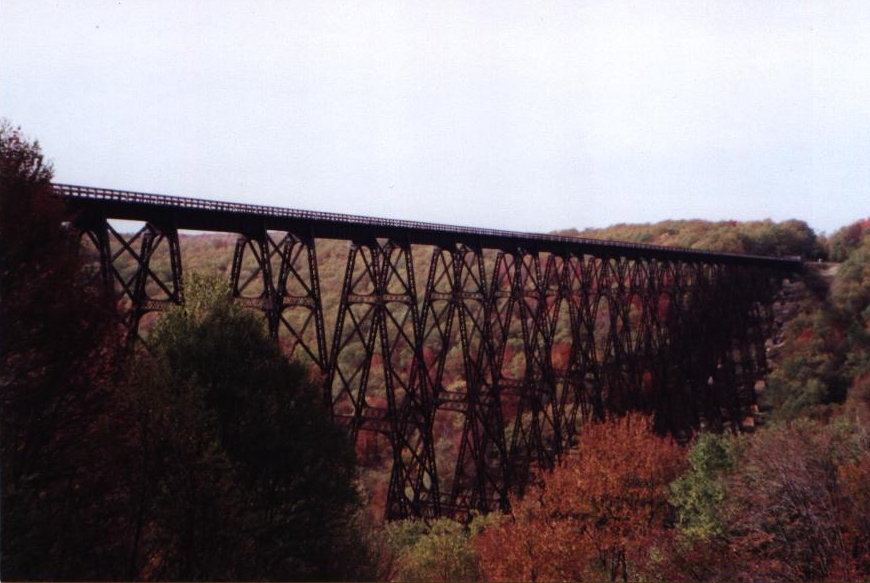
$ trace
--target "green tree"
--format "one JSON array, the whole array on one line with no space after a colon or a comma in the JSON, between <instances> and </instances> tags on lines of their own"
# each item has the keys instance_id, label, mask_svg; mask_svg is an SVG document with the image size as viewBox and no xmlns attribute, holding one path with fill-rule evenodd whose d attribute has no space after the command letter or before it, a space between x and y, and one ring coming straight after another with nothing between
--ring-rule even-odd
<instances>
[{"instance_id":1,"label":"green tree","mask_svg":"<svg viewBox=\"0 0 870 583\"><path fill-rule=\"evenodd\" d=\"M846 358L845 371L856 380L870 376L870 225L862 231L862 236L851 250L837 271L832 291L832 304L842 322L842 326L845 330Z\"/></svg>"},{"instance_id":2,"label":"green tree","mask_svg":"<svg viewBox=\"0 0 870 583\"><path fill-rule=\"evenodd\" d=\"M691 468L670 486L671 493L670 500L677 510L677 523L683 533L692 540L707 540L713 537L722 535L724 531L723 508L725 497L725 488L722 476L732 467L733 461L730 451L730 439L722 435L710 433L702 433L695 442L687 457Z\"/></svg>"},{"instance_id":3,"label":"green tree","mask_svg":"<svg viewBox=\"0 0 870 583\"><path fill-rule=\"evenodd\" d=\"M136 575L178 579L220 578L269 579L335 579L366 574L355 571L365 564L353 519L358 507L353 452L342 430L331 423L303 368L286 360L254 314L243 311L215 281L195 278L187 288L188 304L164 315L149 336L150 354L139 357L132 396L136 422L132 441L138 456L137 518L133 530Z\"/></svg>"},{"instance_id":4,"label":"green tree","mask_svg":"<svg viewBox=\"0 0 870 583\"><path fill-rule=\"evenodd\" d=\"M386 525L384 535L393 555L391 579L401 581L472 581L480 578L478 554L470 542L490 520L485 517L476 517L469 526L447 518L438 519L427 522L415 519L394 522Z\"/></svg>"}]
</instances>

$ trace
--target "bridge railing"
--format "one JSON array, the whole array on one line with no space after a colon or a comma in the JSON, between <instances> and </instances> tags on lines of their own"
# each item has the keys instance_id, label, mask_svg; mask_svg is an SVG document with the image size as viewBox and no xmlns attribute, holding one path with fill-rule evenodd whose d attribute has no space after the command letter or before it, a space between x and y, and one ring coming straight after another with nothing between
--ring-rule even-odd
<instances>
[{"instance_id":1,"label":"bridge railing","mask_svg":"<svg viewBox=\"0 0 870 583\"><path fill-rule=\"evenodd\" d=\"M594 239L561 235L511 231L396 219L389 219L358 215L229 202L195 198L174 196L54 183L55 194L60 198L71 200L92 200L190 210L199 210L242 215L315 221L397 229L512 239L519 241L558 243L631 252L652 251L665 254L678 253L712 261L729 258L756 261L764 263L796 266L800 264L800 258L775 258L764 256L692 249L640 243Z\"/></svg>"}]
</instances>

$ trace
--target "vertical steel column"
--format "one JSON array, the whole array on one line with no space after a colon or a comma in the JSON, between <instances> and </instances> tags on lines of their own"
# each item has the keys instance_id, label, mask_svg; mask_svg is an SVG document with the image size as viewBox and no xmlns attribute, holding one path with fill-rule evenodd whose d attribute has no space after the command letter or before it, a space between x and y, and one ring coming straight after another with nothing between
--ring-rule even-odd
<instances>
[{"instance_id":1,"label":"vertical steel column","mask_svg":"<svg viewBox=\"0 0 870 583\"><path fill-rule=\"evenodd\" d=\"M264 229L258 232L241 234L237 240L231 270L231 296L246 306L261 310L264 314L270 336L277 339L278 335L278 323L280 311L272 265L273 256L279 253L275 243ZM248 266L248 274L242 275L248 256L253 262L253 266Z\"/></svg>"},{"instance_id":2,"label":"vertical steel column","mask_svg":"<svg viewBox=\"0 0 870 583\"><path fill-rule=\"evenodd\" d=\"M169 305L180 305L183 301L182 267L178 234L174 227L147 223L134 235L127 237L117 232L105 218L92 218L81 225L83 233L94 246L99 256L100 274L106 285L112 287L118 300L118 306L125 332L127 346L131 349L139 339L139 325L143 316L149 312L165 310ZM168 266L156 272L152 265L155 255L168 254ZM131 269L123 264L135 266Z\"/></svg>"},{"instance_id":3,"label":"vertical steel column","mask_svg":"<svg viewBox=\"0 0 870 583\"><path fill-rule=\"evenodd\" d=\"M382 288L389 307L381 321L383 361L387 367L386 382L387 394L392 396L399 419L394 450L401 446L401 467L393 467L388 502L388 512L392 517L407 516L440 516L440 495L432 427L434 420L434 400L423 357L422 328L418 305L413 260L410 243L389 242L385 247L385 265Z\"/></svg>"},{"instance_id":4,"label":"vertical steel column","mask_svg":"<svg viewBox=\"0 0 870 583\"><path fill-rule=\"evenodd\" d=\"M350 247L330 360L328 380L330 386L334 415L349 425L354 440L360 430L380 431L390 439L393 462L387 501L387 518L440 515L440 500L432 434L433 404L422 352L421 333L410 245L391 242L366 241L355 243ZM361 359L357 353L361 347L364 352Z\"/></svg>"},{"instance_id":5,"label":"vertical steel column","mask_svg":"<svg viewBox=\"0 0 870 583\"><path fill-rule=\"evenodd\" d=\"M448 443L441 445L441 453L435 460L440 496L439 505L443 513L456 514L462 510L450 494L453 488L454 478L450 473L454 470L456 455L450 456L456 446L453 435L454 417L467 414L466 391L445 386L445 373L449 370L451 379L457 374L454 355L451 359L451 354L459 343L457 336L458 332L454 325L458 305L461 300L456 294L457 284L454 264L464 251L447 247L434 247L430 259L423 301L420 311L421 341L424 350L422 373L426 375L432 393L433 405L433 431L440 431L440 439Z\"/></svg>"},{"instance_id":6,"label":"vertical steel column","mask_svg":"<svg viewBox=\"0 0 870 583\"><path fill-rule=\"evenodd\" d=\"M566 404L563 408L563 418L567 430L566 438L569 444L573 443L573 436L579 428L578 423L582 421L596 418L600 419L603 413L600 397L600 385L595 344L595 321L597 314L597 307L592 280L595 272L591 264L593 258L584 259L584 255L570 255L564 259L560 285L562 297L568 308L568 324L571 343L565 375Z\"/></svg>"},{"instance_id":7,"label":"vertical steel column","mask_svg":"<svg viewBox=\"0 0 870 583\"><path fill-rule=\"evenodd\" d=\"M561 420L558 416L556 385L551 359L552 347L552 331L548 325L548 303L558 297L542 277L539 254L519 251L514 257L518 267L515 277L514 293L520 322L526 367L523 377L521 404L516 417L512 444L514 452L521 457L526 457L531 465L543 468L551 468L562 447Z\"/></svg>"},{"instance_id":8,"label":"vertical steel column","mask_svg":"<svg viewBox=\"0 0 870 583\"><path fill-rule=\"evenodd\" d=\"M509 476L507 462L507 453L504 437L504 424L492 329L493 297L487 283L485 261L480 248L472 250L464 249L454 256L454 276L460 340L465 376L466 400L465 417L451 496L454 503L467 508L485 511L507 507ZM474 474L473 478L467 475L471 470Z\"/></svg>"},{"instance_id":9,"label":"vertical steel column","mask_svg":"<svg viewBox=\"0 0 870 583\"><path fill-rule=\"evenodd\" d=\"M552 399L548 407L548 418L552 420L554 434L557 438L557 455L571 445L576 428L576 380L571 372L572 356L576 353L573 344L574 336L569 307L571 292L569 266L571 259L569 255L548 254L542 284L545 291L545 301L543 305L542 332L541 338L543 345L540 356L544 363L552 383Z\"/></svg>"},{"instance_id":10,"label":"vertical steel column","mask_svg":"<svg viewBox=\"0 0 870 583\"><path fill-rule=\"evenodd\" d=\"M230 277L231 295L244 305L263 312L270 335L283 346L288 356L295 356L299 347L325 378L328 368L325 332L314 238L288 233L280 234L276 237L262 229L259 233L246 233L238 237L234 251ZM324 404L328 407L332 404L325 384Z\"/></svg>"},{"instance_id":11,"label":"vertical steel column","mask_svg":"<svg viewBox=\"0 0 870 583\"><path fill-rule=\"evenodd\" d=\"M309 237L303 238L291 233L286 233L275 248L279 250L280 258L279 276L275 286L279 333L283 331L287 333L288 354L293 355L299 346L324 375L327 370L327 353L324 322L315 244L315 240Z\"/></svg>"}]
</instances>

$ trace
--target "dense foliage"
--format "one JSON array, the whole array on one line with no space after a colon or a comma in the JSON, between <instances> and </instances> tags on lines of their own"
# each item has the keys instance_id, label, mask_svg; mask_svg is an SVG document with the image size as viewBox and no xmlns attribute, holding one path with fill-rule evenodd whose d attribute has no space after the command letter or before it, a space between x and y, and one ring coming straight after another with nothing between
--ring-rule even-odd
<instances>
[{"instance_id":1,"label":"dense foliage","mask_svg":"<svg viewBox=\"0 0 870 583\"><path fill-rule=\"evenodd\" d=\"M426 521L414 519L389 523L384 527L381 537L386 547L383 575L391 580L408 581L465 581L480 579L479 554L471 543L474 537L492 520L487 517L477 517L469 526L447 518Z\"/></svg>"},{"instance_id":2,"label":"dense foliage","mask_svg":"<svg viewBox=\"0 0 870 583\"><path fill-rule=\"evenodd\" d=\"M446 519L378 523L391 460L384 437L365 433L357 443L357 456L373 470L360 475L351 446L326 416L305 369L287 360L266 334L261 321L229 300L224 287L235 241L228 235L187 236L181 241L186 269L222 278L194 277L186 281L186 304L146 323L148 347L133 359L121 359L114 306L82 257L80 242L65 225L64 208L49 193L50 169L36 145L7 124L0 126L0 362L2 574L3 579L384 579L410 581L497 580L745 580L862 580L870 576L870 219L860 221L819 239L805 223L672 221L566 233L583 236L812 259L805 275L787 282L775 315L777 329L767 349L772 369L762 389L757 431L741 435L700 434L681 444L653 431L654 420L634 414L581 427L579 442L551 472L540 472L523 496L515 494L510 513L474 517L469 524ZM345 242L318 245L321 274L324 309L328 319L339 297ZM437 456L456 457L461 418L436 419ZM444 383L456 382L463 365L457 349L448 358ZM505 370L521 369L523 355L508 343ZM157 256L153 269L167 271L168 257ZM426 272L427 253L416 253L420 273Z\"/></svg>"},{"instance_id":3,"label":"dense foliage","mask_svg":"<svg viewBox=\"0 0 870 583\"><path fill-rule=\"evenodd\" d=\"M392 580L595 581L805 581L864 580L870 573L870 494L865 486L870 478L870 434L864 425L844 419L829 424L805 419L774 425L754 434L736 435L701 434L687 450L652 432L650 419L633 415L586 428L577 449L523 497L514 501L511 513L476 519L468 526L441 520L427 525L417 520L388 525L388 539L396 549Z\"/></svg>"},{"instance_id":4,"label":"dense foliage","mask_svg":"<svg viewBox=\"0 0 870 583\"><path fill-rule=\"evenodd\" d=\"M845 401L870 403L868 384L870 380L870 229L867 221L860 221L835 233L829 240L830 254L843 259L841 263L821 264L817 270L811 270L804 282L814 292L804 294L796 303L795 313L785 324L781 341L773 350L775 368L770 376L767 389L763 395L763 402L773 417L787 419L803 416L828 417L837 411L837 407Z\"/></svg>"},{"instance_id":5,"label":"dense foliage","mask_svg":"<svg viewBox=\"0 0 870 583\"><path fill-rule=\"evenodd\" d=\"M0 331L0 397L2 473L2 578L56 578L61 576L96 577L101 565L109 569L117 547L112 536L118 534L112 522L104 519L115 500L106 495L113 485L107 478L114 454L109 445L108 403L112 398L116 351L113 344L112 307L103 297L100 286L91 286L81 272L78 239L63 228L64 212L62 204L50 196L51 167L44 162L38 143L28 141L19 130L5 123L0 124Z\"/></svg>"},{"instance_id":6,"label":"dense foliage","mask_svg":"<svg viewBox=\"0 0 870 583\"><path fill-rule=\"evenodd\" d=\"M697 249L775 256L800 256L805 259L815 259L823 256L825 251L812 229L804 221L792 220L776 223L770 220L743 222L729 221L713 222L698 220L674 220L650 224L621 224L602 229L588 229L581 231L574 229L560 232L564 234L597 239L614 240Z\"/></svg>"},{"instance_id":7,"label":"dense foliage","mask_svg":"<svg viewBox=\"0 0 870 583\"><path fill-rule=\"evenodd\" d=\"M150 352L140 356L131 389L133 429L131 443L139 461L131 471L136 503L135 571L163 579L335 579L354 574L362 557L356 552L356 561L335 562L335 553L355 559L354 518L358 505L353 452L343 432L328 421L318 395L301 366L288 362L253 313L243 311L216 282L195 278L188 287L186 306L165 314L149 336Z\"/></svg>"},{"instance_id":8,"label":"dense foliage","mask_svg":"<svg viewBox=\"0 0 870 583\"><path fill-rule=\"evenodd\" d=\"M195 278L189 284L188 303L159 319L149 338L150 349L132 360L120 358L115 308L99 279L80 260L80 240L65 225L65 208L50 192L51 173L37 145L26 140L16 128L0 125L0 189L0 322L3 334L0 356L0 413L2 417L2 579L334 579L367 577L369 560L359 540L355 460L343 431L330 422L302 367L287 361L257 318L232 303L223 287Z\"/></svg>"},{"instance_id":9,"label":"dense foliage","mask_svg":"<svg viewBox=\"0 0 870 583\"><path fill-rule=\"evenodd\" d=\"M671 221L654 225L622 225L603 231L572 234L701 248L828 258L837 263L811 263L803 276L786 283L784 300L776 310L779 328L769 352L773 370L762 393L762 426L754 433L739 435L699 434L688 448L677 448L634 424L637 433L629 435L623 422L583 430L577 451L521 499L514 500L510 515L490 518L485 528L452 527L451 552L437 555L443 560L452 556L468 578L476 572L480 580L658 580L741 581L862 580L870 576L870 443L867 426L870 419L870 220L845 227L826 240L819 240L799 222L742 224ZM431 565L429 547L415 542L402 548L406 564ZM396 579L438 579L437 572L422 566L416 571L394 573ZM675 468L666 479L654 480L655 472ZM632 491L643 484L647 495ZM450 565L440 565L440 572L449 572ZM417 522L407 528L421 530Z\"/></svg>"},{"instance_id":10,"label":"dense foliage","mask_svg":"<svg viewBox=\"0 0 870 583\"><path fill-rule=\"evenodd\" d=\"M866 512L870 498L865 486L870 476L870 433L862 425L842 419L830 424L801 420L778 424L754 435L734 436L703 435L688 453L692 468L672 485L672 501L678 512L681 538L675 552L674 571L693 580L857 580L870 574L870 531Z\"/></svg>"},{"instance_id":11,"label":"dense foliage","mask_svg":"<svg viewBox=\"0 0 870 583\"><path fill-rule=\"evenodd\" d=\"M483 571L488 579L503 581L532 580L627 580L645 576L655 570L656 550L668 537L667 526L672 519L667 487L679 475L684 465L684 453L671 439L655 436L650 419L631 414L621 418L585 427L578 448L551 474L543 477L541 485L512 503L513 510L500 524L484 531L475 542L480 553Z\"/></svg>"}]
</instances>

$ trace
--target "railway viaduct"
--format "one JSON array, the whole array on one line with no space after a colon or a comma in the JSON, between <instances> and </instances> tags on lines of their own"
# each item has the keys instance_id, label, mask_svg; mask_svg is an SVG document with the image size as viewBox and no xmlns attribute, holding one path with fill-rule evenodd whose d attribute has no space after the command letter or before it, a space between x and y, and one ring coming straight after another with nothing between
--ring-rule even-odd
<instances>
[{"instance_id":1,"label":"railway viaduct","mask_svg":"<svg viewBox=\"0 0 870 583\"><path fill-rule=\"evenodd\" d=\"M104 281L116 291L129 340L135 342L144 316L184 302L182 255L178 230L186 229L237 234L229 283L237 300L263 313L269 330L293 357L309 363L323 381L323 401L335 420L345 426L354 441L372 433L388 443L391 467L386 517L458 515L507 507L509 493L523 489L533 469L552 466L560 454L575 443L584 421L637 409L655 414L659 429L683 436L700 427L740 429L754 413L756 384L767 375L765 340L771 335L771 308L782 281L801 269L800 259L753 256L297 210L57 184L54 193L68 203L74 225L94 249ZM341 296L326 302L320 285L324 269L339 270ZM342 265L326 265L317 255L327 240L344 241ZM130 219L145 224L136 234L120 234L109 221ZM448 456L437 453L445 426L458 432ZM167 268L155 269L157 256Z\"/></svg>"}]
</instances>

